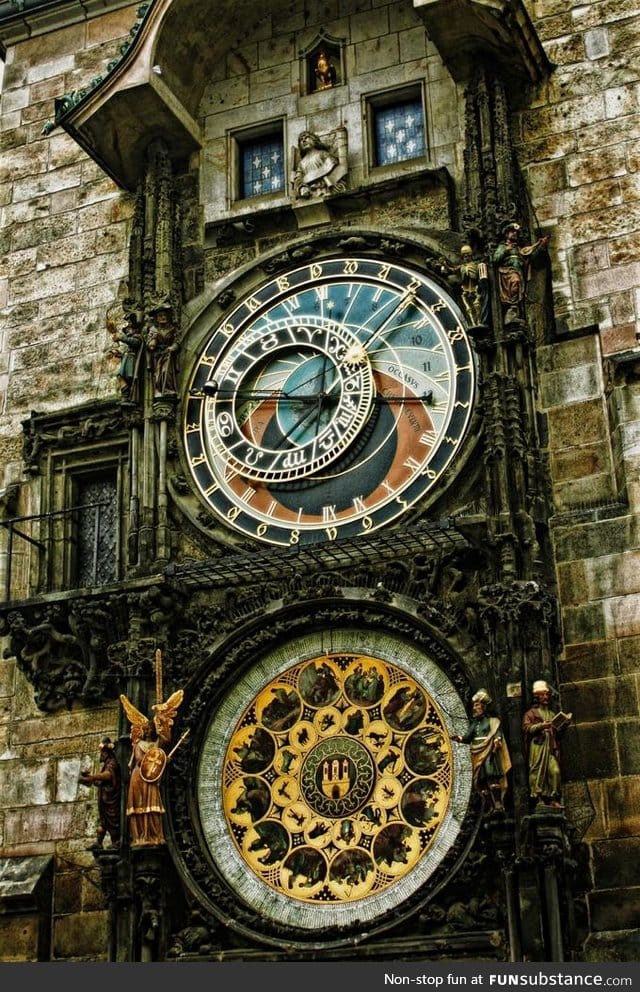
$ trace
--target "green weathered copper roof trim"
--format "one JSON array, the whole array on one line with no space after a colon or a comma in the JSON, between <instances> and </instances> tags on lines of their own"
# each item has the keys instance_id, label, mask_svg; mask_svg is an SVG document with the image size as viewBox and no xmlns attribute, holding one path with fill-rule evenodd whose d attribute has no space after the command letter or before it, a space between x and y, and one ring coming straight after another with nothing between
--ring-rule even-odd
<instances>
[{"instance_id":1,"label":"green weathered copper roof trim","mask_svg":"<svg viewBox=\"0 0 640 992\"><path fill-rule=\"evenodd\" d=\"M93 78L88 85L80 89L71 91L54 100L55 115L53 121L47 121L42 128L42 134L48 134L62 123L67 114L76 108L105 81L110 77L112 73L126 61L133 53L142 27L154 5L155 0L147 0L138 7L136 12L138 19L133 25L129 32L129 37L119 47L120 57L113 59L107 64L105 73L99 75ZM15 0L15 2L23 2L23 0Z\"/></svg>"}]
</instances>

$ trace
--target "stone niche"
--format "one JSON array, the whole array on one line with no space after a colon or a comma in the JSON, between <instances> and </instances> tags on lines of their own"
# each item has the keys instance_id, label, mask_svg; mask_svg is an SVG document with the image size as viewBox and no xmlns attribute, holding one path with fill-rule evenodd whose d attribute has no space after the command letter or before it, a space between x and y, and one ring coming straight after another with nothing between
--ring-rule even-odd
<instances>
[{"instance_id":1,"label":"stone niche","mask_svg":"<svg viewBox=\"0 0 640 992\"><path fill-rule=\"evenodd\" d=\"M51 932L51 912L53 877L53 857L49 855L37 856L9 857L0 859L0 960L7 962L14 961L42 961L50 959Z\"/></svg>"}]
</instances>

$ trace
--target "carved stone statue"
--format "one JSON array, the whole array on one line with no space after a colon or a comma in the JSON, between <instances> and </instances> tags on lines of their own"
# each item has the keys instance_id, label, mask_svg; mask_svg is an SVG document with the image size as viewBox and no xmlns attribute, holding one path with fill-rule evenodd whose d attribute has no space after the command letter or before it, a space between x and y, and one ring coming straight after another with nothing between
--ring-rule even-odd
<instances>
[{"instance_id":1,"label":"carved stone statue","mask_svg":"<svg viewBox=\"0 0 640 992\"><path fill-rule=\"evenodd\" d=\"M114 752L111 738L105 736L100 743L100 770L95 773L82 769L79 779L80 784L98 787L98 808L99 822L95 847L102 848L107 834L109 834L112 847L118 847L120 843L120 809L121 775L120 767Z\"/></svg>"},{"instance_id":2,"label":"carved stone statue","mask_svg":"<svg viewBox=\"0 0 640 992\"><path fill-rule=\"evenodd\" d=\"M519 246L520 225L512 221L503 228L503 239L498 245L492 258L498 269L498 285L500 301L503 307L505 324L524 319L525 315L525 295L531 261L545 250L549 241L549 236L540 237L534 244L527 246Z\"/></svg>"},{"instance_id":3,"label":"carved stone statue","mask_svg":"<svg viewBox=\"0 0 640 992\"><path fill-rule=\"evenodd\" d=\"M472 698L472 714L467 731L464 735L455 734L451 735L453 741L470 744L470 751L474 789L489 801L491 811L501 812L504 808L504 800L508 787L507 774L511 767L511 760L499 719L494 716L488 716L486 711L492 700L486 689L479 689Z\"/></svg>"},{"instance_id":4,"label":"carved stone statue","mask_svg":"<svg viewBox=\"0 0 640 992\"><path fill-rule=\"evenodd\" d=\"M160 782L172 754L186 736L186 731L169 754L165 751L171 740L171 730L184 694L182 689L177 690L165 701L161 701L161 656L158 650L156 656L157 703L153 705L154 715L150 720L130 702L125 695L120 695L120 700L131 726L130 736L132 749L129 765L131 771L128 789L126 813L128 820L131 846L155 846L165 843L162 815L165 811L160 792Z\"/></svg>"},{"instance_id":5,"label":"carved stone statue","mask_svg":"<svg viewBox=\"0 0 640 992\"><path fill-rule=\"evenodd\" d=\"M162 396L168 393L173 394L177 392L177 366L176 355L178 348L178 331L172 319L172 309L169 304L164 302L156 305L149 312L152 321L147 328L146 337L146 345L150 370L153 378L155 396Z\"/></svg>"},{"instance_id":6,"label":"carved stone statue","mask_svg":"<svg viewBox=\"0 0 640 992\"><path fill-rule=\"evenodd\" d=\"M117 340L126 346L121 356L118 376L122 400L133 401L140 399L140 380L141 362L144 342L143 340L140 313L134 310L129 310L125 314L126 323L117 336Z\"/></svg>"},{"instance_id":7,"label":"carved stone statue","mask_svg":"<svg viewBox=\"0 0 640 992\"><path fill-rule=\"evenodd\" d=\"M473 258L473 249L468 245L463 245L460 250L460 264L452 265L443 258L441 262L441 271L451 273L454 280L460 284L463 308L471 326L478 326L486 322L485 308L484 304L487 286L487 264Z\"/></svg>"},{"instance_id":8,"label":"carved stone statue","mask_svg":"<svg viewBox=\"0 0 640 992\"><path fill-rule=\"evenodd\" d=\"M522 723L525 750L528 764L530 797L539 806L562 807L561 796L561 783L559 738L570 722L573 714L557 713L550 708L550 687L545 680L536 680L532 686L533 704L524 715Z\"/></svg>"},{"instance_id":9,"label":"carved stone statue","mask_svg":"<svg viewBox=\"0 0 640 992\"><path fill-rule=\"evenodd\" d=\"M292 182L294 196L299 199L307 199L325 196L332 192L343 190L347 187L344 178L347 173L347 137L345 128L339 128L329 134L321 136L307 130L300 136L297 149L293 151L293 178Z\"/></svg>"}]
</instances>

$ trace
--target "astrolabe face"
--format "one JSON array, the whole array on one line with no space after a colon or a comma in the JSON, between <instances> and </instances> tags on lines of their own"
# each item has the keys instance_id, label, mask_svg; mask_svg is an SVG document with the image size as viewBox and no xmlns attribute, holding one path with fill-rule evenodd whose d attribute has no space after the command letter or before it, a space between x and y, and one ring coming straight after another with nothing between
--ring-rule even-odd
<instances>
[{"instance_id":1,"label":"astrolabe face","mask_svg":"<svg viewBox=\"0 0 640 992\"><path fill-rule=\"evenodd\" d=\"M464 708L439 669L410 645L402 645L403 662L398 661L398 643L385 633L368 633L366 645L357 649L357 632L342 632L341 644L327 650L320 634L301 637L273 653L240 680L211 723L201 754L197 790L203 836L220 871L240 897L265 915L300 926L328 926L351 919L373 920L401 903L430 877L454 842L468 799L469 783L452 750L446 709L464 720ZM298 908L301 902L308 906L303 918Z\"/></svg>"},{"instance_id":2,"label":"astrolabe face","mask_svg":"<svg viewBox=\"0 0 640 992\"><path fill-rule=\"evenodd\" d=\"M469 422L475 386L473 357L460 313L445 291L422 273L384 260L338 257L301 265L268 281L238 305L212 332L196 363L185 397L183 435L190 472L202 499L215 515L243 534L277 545L296 545L365 534L394 519L428 493L443 476L459 448Z\"/></svg>"}]
</instances>

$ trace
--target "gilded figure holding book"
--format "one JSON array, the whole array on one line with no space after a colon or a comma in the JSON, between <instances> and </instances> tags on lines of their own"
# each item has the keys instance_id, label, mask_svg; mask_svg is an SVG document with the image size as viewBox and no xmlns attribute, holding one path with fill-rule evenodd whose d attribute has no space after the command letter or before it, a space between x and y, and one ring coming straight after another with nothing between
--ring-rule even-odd
<instances>
[{"instance_id":1,"label":"gilded figure holding book","mask_svg":"<svg viewBox=\"0 0 640 992\"><path fill-rule=\"evenodd\" d=\"M533 683L532 691L534 702L531 708L524 714L522 725L525 751L528 762L530 798L540 806L562 808L559 738L570 722L572 715L561 712L556 713L550 707L550 688L546 681L538 680Z\"/></svg>"}]
</instances>

